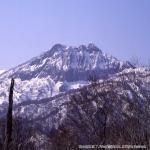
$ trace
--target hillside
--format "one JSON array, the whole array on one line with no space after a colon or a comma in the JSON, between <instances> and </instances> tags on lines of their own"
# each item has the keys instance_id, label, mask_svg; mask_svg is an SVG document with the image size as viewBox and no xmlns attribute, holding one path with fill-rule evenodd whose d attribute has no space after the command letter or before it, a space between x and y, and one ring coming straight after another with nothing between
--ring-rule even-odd
<instances>
[{"instance_id":1,"label":"hillside","mask_svg":"<svg viewBox=\"0 0 150 150\"><path fill-rule=\"evenodd\" d=\"M147 68L139 68L135 69L127 69L106 80L102 81L98 81L91 84L80 89L73 90L69 92L62 94L56 96L52 98L43 99L38 101L24 102L16 106L15 107L15 113L18 114L24 118L27 118L26 123L30 125L35 128L39 136L43 136L44 134L45 139L49 139L51 141L44 141L52 147L56 147L58 148L64 146L64 150L70 147L78 148L78 145L99 144L103 144L130 145L134 145L137 143L143 145L148 145L149 141L148 140L150 136L150 125L149 127L150 119L149 107L150 105L150 70ZM61 144L57 143L61 142Z\"/></svg>"}]
</instances>

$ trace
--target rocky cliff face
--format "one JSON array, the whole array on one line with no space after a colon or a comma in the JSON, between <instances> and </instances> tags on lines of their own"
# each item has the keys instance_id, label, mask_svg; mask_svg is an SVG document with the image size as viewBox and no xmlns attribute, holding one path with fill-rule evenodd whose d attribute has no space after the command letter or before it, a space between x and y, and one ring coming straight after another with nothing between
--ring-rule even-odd
<instances>
[{"instance_id":1,"label":"rocky cliff face","mask_svg":"<svg viewBox=\"0 0 150 150\"><path fill-rule=\"evenodd\" d=\"M15 94L14 98L17 103L22 101L38 99L50 97L58 94L63 91L63 92L83 86L88 84L88 79L90 75L95 75L99 79L105 79L112 75L121 71L127 68L132 67L129 62L124 62L120 61L113 56L109 56L105 54L97 47L93 44L89 44L88 46L82 45L78 47L67 47L60 44L55 44L51 49L37 57L34 58L22 64L7 71L0 75L0 99L1 97L0 105L7 99L8 94L7 90L9 86L10 82L10 78L14 78L16 82L15 89Z\"/></svg>"}]
</instances>

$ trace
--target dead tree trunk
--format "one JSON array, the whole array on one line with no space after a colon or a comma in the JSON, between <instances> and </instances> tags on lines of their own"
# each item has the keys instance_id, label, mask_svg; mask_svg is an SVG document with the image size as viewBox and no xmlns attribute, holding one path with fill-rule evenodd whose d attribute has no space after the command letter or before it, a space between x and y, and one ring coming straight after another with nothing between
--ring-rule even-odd
<instances>
[{"instance_id":1,"label":"dead tree trunk","mask_svg":"<svg viewBox=\"0 0 150 150\"><path fill-rule=\"evenodd\" d=\"M5 132L5 137L4 146L3 150L9 150L10 148L10 144L12 140L11 138L12 134L12 115L13 101L13 96L14 82L14 78L13 80L12 78L11 83L9 94L9 103L7 115L6 125Z\"/></svg>"}]
</instances>

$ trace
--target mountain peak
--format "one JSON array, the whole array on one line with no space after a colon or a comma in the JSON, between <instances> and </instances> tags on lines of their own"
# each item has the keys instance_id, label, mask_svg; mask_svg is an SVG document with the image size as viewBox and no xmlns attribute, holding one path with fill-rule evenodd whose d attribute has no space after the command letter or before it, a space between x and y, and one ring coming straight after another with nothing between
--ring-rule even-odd
<instances>
[{"instance_id":1,"label":"mountain peak","mask_svg":"<svg viewBox=\"0 0 150 150\"><path fill-rule=\"evenodd\" d=\"M66 46L62 44L58 43L54 45L53 45L51 49L51 50L55 49L53 50L63 49L61 48L66 48Z\"/></svg>"},{"instance_id":2,"label":"mountain peak","mask_svg":"<svg viewBox=\"0 0 150 150\"><path fill-rule=\"evenodd\" d=\"M95 51L101 51L102 52L95 44L91 43L89 43L87 48L90 50Z\"/></svg>"},{"instance_id":3,"label":"mountain peak","mask_svg":"<svg viewBox=\"0 0 150 150\"><path fill-rule=\"evenodd\" d=\"M41 56L45 55L43 56L45 57L50 57L56 53L56 52L61 51L64 49L66 49L66 46L58 43L58 44L53 45L51 49L50 49Z\"/></svg>"},{"instance_id":4,"label":"mountain peak","mask_svg":"<svg viewBox=\"0 0 150 150\"><path fill-rule=\"evenodd\" d=\"M8 72L1 75L0 74L0 78L9 77L13 75L18 78L22 80L26 80L31 79L35 77L44 77L48 75L50 75L55 81L54 77L60 80L70 80L71 77L73 77L72 72L74 75L74 77L77 77L76 80L81 79L86 79L89 72L93 71L99 72L99 76L103 76L104 72L109 72L114 73L130 67L131 66L127 64L118 60L113 57L107 57L109 56L103 54L101 50L94 44L92 43L87 44L89 45L81 45L77 47L68 46L70 47L68 47L62 44L56 44L49 50L41 55L37 57L35 57L29 61L20 65L19 66L9 70ZM86 76L85 72L88 72Z\"/></svg>"},{"instance_id":5,"label":"mountain peak","mask_svg":"<svg viewBox=\"0 0 150 150\"><path fill-rule=\"evenodd\" d=\"M83 50L90 52L94 52L92 51L99 52L102 54L102 52L95 44L91 43L87 44L89 45L81 45L77 48L80 50L82 50L85 51Z\"/></svg>"},{"instance_id":6,"label":"mountain peak","mask_svg":"<svg viewBox=\"0 0 150 150\"><path fill-rule=\"evenodd\" d=\"M47 57L51 57L55 55L57 52L57 54L61 54L64 55L61 53L65 52L69 52L72 53L73 51L79 53L77 52L82 52L86 51L90 53L95 52L100 52L98 53L102 54L102 52L95 44L91 43L90 43L87 45L81 45L77 47L75 46L68 46L58 43L54 45L53 45L51 49L44 53L45 54L41 55L45 57L43 58Z\"/></svg>"},{"instance_id":7,"label":"mountain peak","mask_svg":"<svg viewBox=\"0 0 150 150\"><path fill-rule=\"evenodd\" d=\"M1 88L0 89L0 99L5 100L7 95L3 95L3 91L6 91L10 78L14 77L17 83L17 90L15 99L17 100L35 99L44 98L48 96L59 94L61 85L65 89L70 89L75 86L67 86L70 84L65 84L65 81L71 84L75 83L80 86L82 82L87 83L90 76L96 74L98 79L105 79L112 75L121 71L127 68L131 68L131 65L125 62L120 61L114 57L110 57L103 54L101 50L96 46L91 43L87 45L81 45L77 47L67 46L60 44L56 44L49 50L41 55L30 60L1 74L0 75ZM24 92L21 92L23 88Z\"/></svg>"}]
</instances>

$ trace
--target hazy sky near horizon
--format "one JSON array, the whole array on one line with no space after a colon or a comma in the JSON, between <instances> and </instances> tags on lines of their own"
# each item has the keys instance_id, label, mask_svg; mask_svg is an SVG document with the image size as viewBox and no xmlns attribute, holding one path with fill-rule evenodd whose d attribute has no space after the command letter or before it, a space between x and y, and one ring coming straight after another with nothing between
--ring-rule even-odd
<instances>
[{"instance_id":1,"label":"hazy sky near horizon","mask_svg":"<svg viewBox=\"0 0 150 150\"><path fill-rule=\"evenodd\" d=\"M96 45L106 53L111 54L119 59L128 60L133 56L137 56L144 62L150 59L150 0L20 0L1 0L0 3L0 69L8 69L26 61L40 54L44 51L50 49L55 43L61 43L70 46L77 46L81 44L95 43Z\"/></svg>"}]
</instances>

